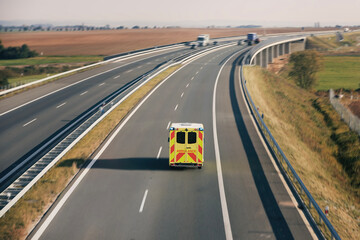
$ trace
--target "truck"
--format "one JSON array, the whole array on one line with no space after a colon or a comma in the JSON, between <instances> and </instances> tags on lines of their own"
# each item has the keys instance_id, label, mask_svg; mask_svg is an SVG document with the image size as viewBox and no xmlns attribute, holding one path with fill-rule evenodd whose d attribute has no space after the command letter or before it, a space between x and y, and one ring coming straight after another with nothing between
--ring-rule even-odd
<instances>
[{"instance_id":1,"label":"truck","mask_svg":"<svg viewBox=\"0 0 360 240\"><path fill-rule=\"evenodd\" d=\"M260 42L260 39L258 38L256 33L248 33L247 36L247 40L246 40L249 46L254 44L255 42L255 44Z\"/></svg>"},{"instance_id":2,"label":"truck","mask_svg":"<svg viewBox=\"0 0 360 240\"><path fill-rule=\"evenodd\" d=\"M201 169L204 163L204 128L203 124L199 123L172 123L169 129L169 167L196 167Z\"/></svg>"},{"instance_id":3,"label":"truck","mask_svg":"<svg viewBox=\"0 0 360 240\"><path fill-rule=\"evenodd\" d=\"M202 34L198 36L197 41L200 47L201 46L206 46L210 44L210 38L209 34Z\"/></svg>"}]
</instances>

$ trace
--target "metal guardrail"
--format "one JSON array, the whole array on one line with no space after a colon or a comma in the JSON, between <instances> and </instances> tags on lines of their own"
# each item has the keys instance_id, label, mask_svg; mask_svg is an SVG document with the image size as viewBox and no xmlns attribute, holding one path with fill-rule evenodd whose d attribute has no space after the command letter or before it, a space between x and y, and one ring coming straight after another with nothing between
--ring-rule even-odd
<instances>
[{"instance_id":1,"label":"metal guardrail","mask_svg":"<svg viewBox=\"0 0 360 240\"><path fill-rule=\"evenodd\" d=\"M248 56L245 56L241 63L241 84L246 98L250 107L252 113L258 125L259 126L266 141L270 147L283 171L292 184L303 204L306 208L305 209L312 217L317 226L321 231L324 237L331 237L331 239L341 239L336 231L308 190L290 163L268 128L264 122L253 101L246 86L246 81L243 75L243 67Z\"/></svg>"},{"instance_id":2,"label":"metal guardrail","mask_svg":"<svg viewBox=\"0 0 360 240\"><path fill-rule=\"evenodd\" d=\"M89 118L73 131L54 147L42 157L19 177L0 194L0 216L1 218L24 194L53 166L88 132L101 120L108 114L108 110L125 98L122 93L131 87L142 81L145 82L149 79L154 72L158 71L158 73L166 69L173 64L166 63L137 78L125 85L115 92L104 99L102 104L95 105L90 111L92 113Z\"/></svg>"},{"instance_id":3,"label":"metal guardrail","mask_svg":"<svg viewBox=\"0 0 360 240\"><path fill-rule=\"evenodd\" d=\"M147 49L143 49L131 52L121 53L123 54L117 54L120 56L114 56L102 61L92 64L78 68L73 69L68 71L56 74L45 78L30 82L26 82L25 81L23 85L17 85L8 89L4 89L0 88L0 96L5 95L18 90L37 84L51 80L53 80L67 76L67 75L83 71L97 66L100 65L106 64L115 60L117 60L124 59L154 52L179 47L183 44L173 44L171 45L161 46Z\"/></svg>"},{"instance_id":4,"label":"metal guardrail","mask_svg":"<svg viewBox=\"0 0 360 240\"><path fill-rule=\"evenodd\" d=\"M28 169L2 192L0 194L0 217L2 217L17 201L22 198L29 189L50 169L79 141L99 122L118 105L140 87L158 74L172 66L180 63L187 64L191 59L195 59L209 52L232 45L233 44L224 44L224 45L206 49L202 51L192 52L192 55L185 54L158 66L152 70L130 82L103 100L88 111L89 117L78 127L57 144ZM124 91L137 84L141 83L125 96L123 96Z\"/></svg>"}]
</instances>

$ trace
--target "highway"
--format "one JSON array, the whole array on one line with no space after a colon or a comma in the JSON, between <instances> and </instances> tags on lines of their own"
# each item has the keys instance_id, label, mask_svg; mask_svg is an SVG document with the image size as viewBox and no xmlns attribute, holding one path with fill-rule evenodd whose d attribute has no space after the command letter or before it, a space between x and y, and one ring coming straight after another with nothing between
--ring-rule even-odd
<instances>
[{"instance_id":1,"label":"highway","mask_svg":"<svg viewBox=\"0 0 360 240\"><path fill-rule=\"evenodd\" d=\"M25 92L0 100L0 149L1 153L0 158L0 176L3 176L10 169L22 161L68 124L79 116L92 106L102 101L104 98L134 79L153 69L158 65L175 57L194 51L187 47L181 46L173 49L161 51L140 56L136 56L128 59L118 60L103 66L70 76L39 87L34 88Z\"/></svg>"},{"instance_id":2,"label":"highway","mask_svg":"<svg viewBox=\"0 0 360 240\"><path fill-rule=\"evenodd\" d=\"M252 122L240 90L237 60L241 58L246 46L233 46L206 55L185 66L160 85L118 128L111 142L94 155L94 160L83 170L54 204L29 237L33 239L223 239L313 239L295 203L290 196L260 139ZM203 169L170 169L168 165L168 126L175 122L196 122L204 124L205 131L204 149L205 161Z\"/></svg>"}]
</instances>

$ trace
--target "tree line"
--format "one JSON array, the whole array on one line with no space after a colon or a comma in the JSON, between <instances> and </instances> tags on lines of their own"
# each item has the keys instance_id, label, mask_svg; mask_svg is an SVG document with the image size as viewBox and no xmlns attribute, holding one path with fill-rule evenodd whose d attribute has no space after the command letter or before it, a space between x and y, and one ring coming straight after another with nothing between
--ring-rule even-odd
<instances>
[{"instance_id":1,"label":"tree line","mask_svg":"<svg viewBox=\"0 0 360 240\"><path fill-rule=\"evenodd\" d=\"M0 39L0 59L13 59L28 58L38 56L38 54L36 51L32 50L30 50L28 46L25 44L24 44L20 47L9 47L5 48L2 44L2 43Z\"/></svg>"}]
</instances>

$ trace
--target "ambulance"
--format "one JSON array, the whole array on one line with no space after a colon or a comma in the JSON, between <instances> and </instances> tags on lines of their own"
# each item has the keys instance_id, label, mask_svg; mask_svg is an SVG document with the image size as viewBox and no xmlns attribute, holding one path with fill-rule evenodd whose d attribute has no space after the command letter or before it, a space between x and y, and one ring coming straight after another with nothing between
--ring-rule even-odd
<instances>
[{"instance_id":1,"label":"ambulance","mask_svg":"<svg viewBox=\"0 0 360 240\"><path fill-rule=\"evenodd\" d=\"M204 160L204 128L203 124L197 123L172 123L169 129L169 167L197 167L200 169L202 168Z\"/></svg>"}]
</instances>

